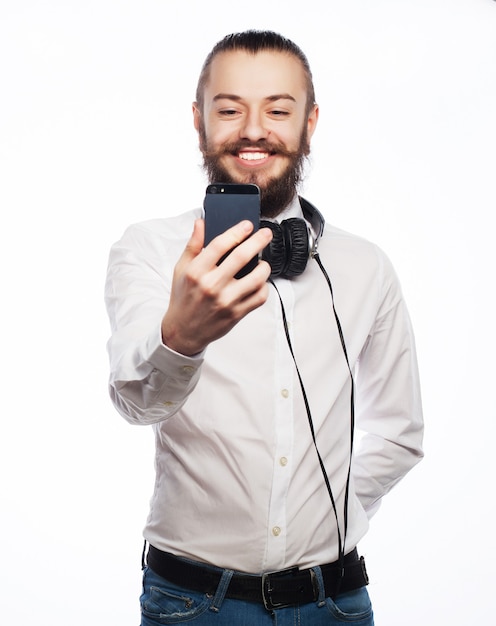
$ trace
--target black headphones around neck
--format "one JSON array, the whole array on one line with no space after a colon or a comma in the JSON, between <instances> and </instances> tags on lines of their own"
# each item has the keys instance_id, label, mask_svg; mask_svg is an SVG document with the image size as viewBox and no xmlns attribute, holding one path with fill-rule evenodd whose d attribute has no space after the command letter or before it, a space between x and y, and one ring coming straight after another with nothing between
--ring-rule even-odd
<instances>
[{"instance_id":1,"label":"black headphones around neck","mask_svg":"<svg viewBox=\"0 0 496 626\"><path fill-rule=\"evenodd\" d=\"M262 259L268 262L272 268L271 277L291 278L300 275L305 269L308 261L316 252L319 240L324 230L325 220L321 213L310 202L299 196L300 204L305 218L288 218L280 223L264 220L260 220L260 226L270 228L273 234L272 242L262 251Z\"/></svg>"}]
</instances>

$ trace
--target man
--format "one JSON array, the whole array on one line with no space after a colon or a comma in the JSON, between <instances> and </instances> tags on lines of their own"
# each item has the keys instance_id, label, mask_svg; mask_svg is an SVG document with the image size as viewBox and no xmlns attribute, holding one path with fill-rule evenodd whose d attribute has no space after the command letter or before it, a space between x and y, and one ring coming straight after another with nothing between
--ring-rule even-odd
<instances>
[{"instance_id":1,"label":"man","mask_svg":"<svg viewBox=\"0 0 496 626\"><path fill-rule=\"evenodd\" d=\"M384 254L373 244L324 224L319 212L296 193L318 118L310 69L302 51L292 42L272 32L250 31L227 36L212 50L201 72L193 116L210 182L256 183L261 189L262 215L269 223L253 235L251 222L241 222L204 246L204 225L201 210L131 226L111 251L105 296L112 325L110 393L119 412L132 423L153 424L156 437L156 483L144 535L149 545L141 600L142 626L184 622L209 625L334 624L350 621L361 626L373 624L364 563L355 550L384 494L421 458L422 418L413 334L396 276ZM302 243L291 229L303 225L305 258L295 271L271 277L275 254L291 255ZM233 278L249 259L262 253L265 258L244 278ZM357 450L353 450L354 421L365 433ZM282 250L270 249L284 230ZM218 266L218 261L233 248L233 252Z\"/></svg>"}]
</instances>

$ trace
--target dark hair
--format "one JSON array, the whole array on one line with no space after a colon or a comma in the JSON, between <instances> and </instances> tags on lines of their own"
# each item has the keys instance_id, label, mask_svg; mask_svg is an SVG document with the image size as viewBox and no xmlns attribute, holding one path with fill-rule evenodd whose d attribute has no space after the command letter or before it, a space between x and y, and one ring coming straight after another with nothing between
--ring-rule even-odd
<instances>
[{"instance_id":1,"label":"dark hair","mask_svg":"<svg viewBox=\"0 0 496 626\"><path fill-rule=\"evenodd\" d=\"M242 32L229 34L216 44L207 57L203 65L198 81L196 93L196 101L201 111L203 107L203 93L208 80L210 67L215 57L222 52L241 50L255 54L261 51L277 51L293 55L301 62L305 73L307 86L307 111L308 113L315 103L315 93L311 70L307 58L301 49L292 41L273 31L249 30Z\"/></svg>"}]
</instances>

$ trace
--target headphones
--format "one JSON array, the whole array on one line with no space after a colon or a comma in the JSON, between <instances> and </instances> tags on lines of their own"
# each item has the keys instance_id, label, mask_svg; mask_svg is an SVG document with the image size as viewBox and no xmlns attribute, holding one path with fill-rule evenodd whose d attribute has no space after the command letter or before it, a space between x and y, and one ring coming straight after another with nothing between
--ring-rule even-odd
<instances>
[{"instance_id":1,"label":"headphones","mask_svg":"<svg viewBox=\"0 0 496 626\"><path fill-rule=\"evenodd\" d=\"M321 213L310 202L299 196L300 204L305 218L291 218L284 220L280 223L264 220L260 220L260 226L269 228L273 234L272 240L262 252L262 259L268 262L272 268L271 277L291 278L300 275L305 269L309 258L315 255L319 240L324 230L325 220Z\"/></svg>"},{"instance_id":2,"label":"headphones","mask_svg":"<svg viewBox=\"0 0 496 626\"><path fill-rule=\"evenodd\" d=\"M259 225L272 229L274 240L262 251L262 258L271 265L272 271L269 281L274 288L280 301L283 324L290 353L294 363L301 389L313 442L322 474L332 506L337 528L340 577L338 583L338 591L344 574L344 563L348 524L348 508L354 441L355 419L355 387L354 378L348 355L341 323L335 307L332 283L317 250L318 242L324 231L325 222L321 213L309 202L300 196L299 199L305 219L297 218L290 218L278 223L262 220ZM308 398L293 348L283 301L276 284L272 279L277 276L288 278L300 275L305 269L309 258L315 259L329 287L332 307L343 352L350 377L350 450L344 494L343 521L341 526L336 502L325 465L319 450ZM310 229L306 220L311 224Z\"/></svg>"}]
</instances>

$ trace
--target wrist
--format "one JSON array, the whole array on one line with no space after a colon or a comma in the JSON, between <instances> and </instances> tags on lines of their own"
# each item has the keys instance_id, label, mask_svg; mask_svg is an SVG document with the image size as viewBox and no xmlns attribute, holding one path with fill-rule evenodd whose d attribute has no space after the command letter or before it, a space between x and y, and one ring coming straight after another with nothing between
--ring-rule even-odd
<instances>
[{"instance_id":1,"label":"wrist","mask_svg":"<svg viewBox=\"0 0 496 626\"><path fill-rule=\"evenodd\" d=\"M193 340L189 337L184 338L175 324L172 324L165 315L163 319L161 327L162 342L168 348L179 354L190 357L194 356L200 353L204 350L205 346L200 344L195 340Z\"/></svg>"}]
</instances>

